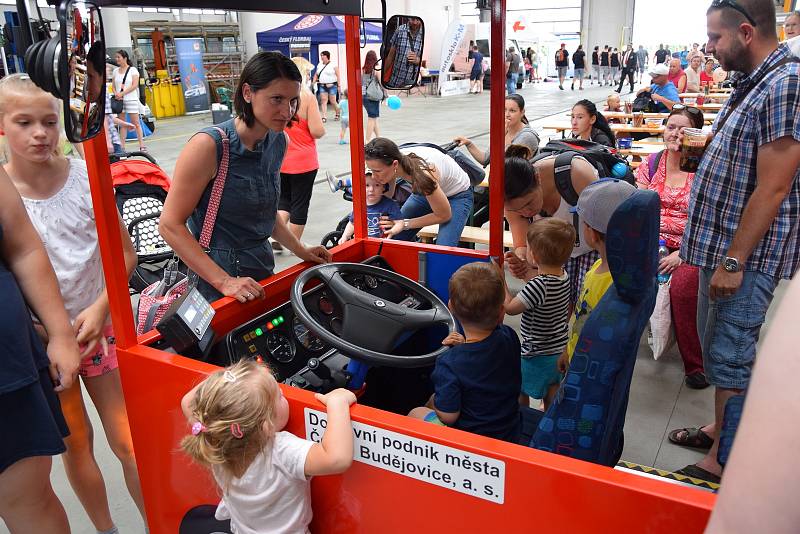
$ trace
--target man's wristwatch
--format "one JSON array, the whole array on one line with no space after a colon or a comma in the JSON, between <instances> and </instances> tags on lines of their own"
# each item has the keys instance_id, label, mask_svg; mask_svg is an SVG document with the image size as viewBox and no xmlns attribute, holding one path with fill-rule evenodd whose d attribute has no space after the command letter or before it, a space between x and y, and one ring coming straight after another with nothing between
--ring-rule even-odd
<instances>
[{"instance_id":1,"label":"man's wristwatch","mask_svg":"<svg viewBox=\"0 0 800 534\"><path fill-rule=\"evenodd\" d=\"M723 265L724 270L730 273L734 273L738 272L742 270L742 265L737 258L731 257L726 256L723 261L722 267Z\"/></svg>"}]
</instances>

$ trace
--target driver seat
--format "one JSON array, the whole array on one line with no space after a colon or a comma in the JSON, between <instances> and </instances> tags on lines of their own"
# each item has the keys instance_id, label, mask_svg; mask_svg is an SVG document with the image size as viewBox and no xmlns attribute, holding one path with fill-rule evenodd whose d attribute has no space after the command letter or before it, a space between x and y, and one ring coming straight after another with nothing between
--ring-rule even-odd
<instances>
[{"instance_id":1,"label":"driver seat","mask_svg":"<svg viewBox=\"0 0 800 534\"><path fill-rule=\"evenodd\" d=\"M606 243L609 265L613 282L584 325L566 376L551 406L541 417L529 443L531 447L611 467L617 464L622 452L624 424L632 375L642 334L655 305L658 252L660 199L653 191L637 191L618 208L609 222Z\"/></svg>"}]
</instances>

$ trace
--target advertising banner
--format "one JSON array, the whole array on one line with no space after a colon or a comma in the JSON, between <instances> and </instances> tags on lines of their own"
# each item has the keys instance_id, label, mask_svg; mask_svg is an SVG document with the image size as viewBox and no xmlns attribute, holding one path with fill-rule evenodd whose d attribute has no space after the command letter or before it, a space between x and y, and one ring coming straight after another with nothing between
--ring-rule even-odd
<instances>
[{"instance_id":1,"label":"advertising banner","mask_svg":"<svg viewBox=\"0 0 800 534\"><path fill-rule=\"evenodd\" d=\"M201 38L177 38L175 42L177 60L182 82L186 112L193 113L209 110L209 100L206 76L202 58Z\"/></svg>"},{"instance_id":2,"label":"advertising banner","mask_svg":"<svg viewBox=\"0 0 800 534\"><path fill-rule=\"evenodd\" d=\"M450 67L458 52L466 31L466 26L458 19L454 19L450 24L446 30L442 41L440 74L444 75L449 71Z\"/></svg>"}]
</instances>

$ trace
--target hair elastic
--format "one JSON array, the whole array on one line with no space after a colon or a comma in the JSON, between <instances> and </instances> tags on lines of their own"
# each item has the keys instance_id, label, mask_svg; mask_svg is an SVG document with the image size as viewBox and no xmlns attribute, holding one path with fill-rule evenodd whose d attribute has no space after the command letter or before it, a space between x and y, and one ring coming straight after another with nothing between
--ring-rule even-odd
<instances>
[{"instance_id":1,"label":"hair elastic","mask_svg":"<svg viewBox=\"0 0 800 534\"><path fill-rule=\"evenodd\" d=\"M238 439L242 439L244 436L244 434L241 429L239 424L237 423L233 423L230 427L231 433L234 437Z\"/></svg>"},{"instance_id":2,"label":"hair elastic","mask_svg":"<svg viewBox=\"0 0 800 534\"><path fill-rule=\"evenodd\" d=\"M234 383L237 379L236 375L231 371L230 370L226 370L223 375L223 379L227 382Z\"/></svg>"},{"instance_id":3,"label":"hair elastic","mask_svg":"<svg viewBox=\"0 0 800 534\"><path fill-rule=\"evenodd\" d=\"M193 423L192 427L191 428L191 432L193 436L196 436L203 432L207 430L207 427L198 421L198 422Z\"/></svg>"}]
</instances>

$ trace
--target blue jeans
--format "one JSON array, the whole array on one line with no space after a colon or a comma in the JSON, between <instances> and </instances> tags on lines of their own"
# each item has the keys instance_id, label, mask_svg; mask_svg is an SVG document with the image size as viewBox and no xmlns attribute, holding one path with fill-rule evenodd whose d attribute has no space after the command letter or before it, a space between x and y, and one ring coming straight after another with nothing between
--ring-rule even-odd
<instances>
[{"instance_id":1,"label":"blue jeans","mask_svg":"<svg viewBox=\"0 0 800 534\"><path fill-rule=\"evenodd\" d=\"M735 294L729 297L710 299L709 294L710 281L714 271L707 268L700 269L697 314L697 327L702 349L704 369L708 382L713 385L725 389L744 389L748 386L756 354L756 344L779 279L756 271L744 271L742 285Z\"/></svg>"},{"instance_id":2,"label":"blue jeans","mask_svg":"<svg viewBox=\"0 0 800 534\"><path fill-rule=\"evenodd\" d=\"M507 91L509 95L515 94L517 86L518 78L518 73L511 73L511 77L506 79Z\"/></svg>"},{"instance_id":3,"label":"blue jeans","mask_svg":"<svg viewBox=\"0 0 800 534\"><path fill-rule=\"evenodd\" d=\"M464 191L447 198L451 208L451 219L445 223L439 225L439 231L436 240L436 245L449 246L458 246L462 232L473 206L473 196L472 187ZM406 200L401 209L404 219L410 219L433 213L426 196L414 193ZM395 238L396 240L414 241L419 229L410 229L399 233Z\"/></svg>"}]
</instances>

